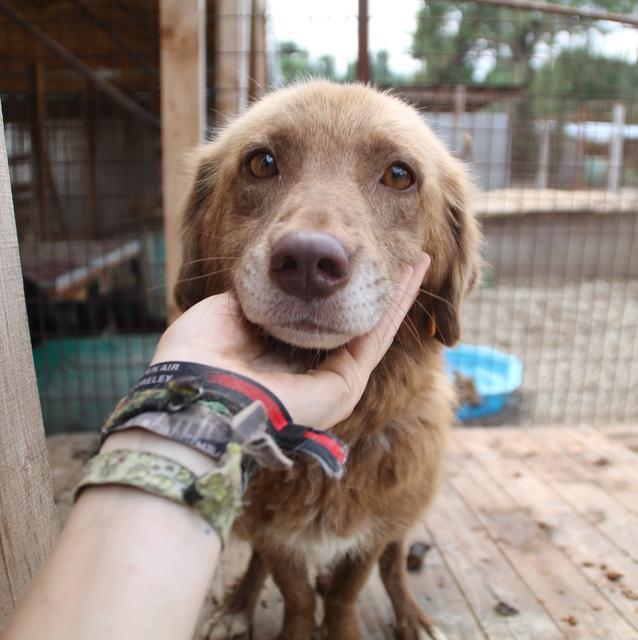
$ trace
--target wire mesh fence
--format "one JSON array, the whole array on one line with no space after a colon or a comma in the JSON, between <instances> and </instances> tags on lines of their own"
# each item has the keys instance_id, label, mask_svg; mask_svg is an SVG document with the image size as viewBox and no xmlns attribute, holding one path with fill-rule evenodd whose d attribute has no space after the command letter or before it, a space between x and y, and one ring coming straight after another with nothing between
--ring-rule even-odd
<instances>
[{"instance_id":1,"label":"wire mesh fence","mask_svg":"<svg viewBox=\"0 0 638 640\"><path fill-rule=\"evenodd\" d=\"M486 264L482 282L465 307L463 343L491 347L519 358L525 368L521 386L509 397L505 410L482 421L515 424L604 424L638 422L638 69L638 30L619 24L464 2L406 0L390 3L369 1L370 65L372 83L396 93L415 105L455 155L466 161L476 184L473 206L484 227ZM0 11L0 84L29 318L40 391L48 431L94 429L141 372L165 323L160 129L124 107L7 14ZM255 2L229 16L212 0L207 5L207 87L210 125L220 124L219 102L229 92L238 90L245 102L259 93L251 53L259 49L266 57L270 87L317 74L338 81L356 80L357 2L325 3L320 8L274 0L267 6L265 45L254 34ZM4 3L158 121L159 117L159 29L157 0L128 2L30 0ZM229 51L241 81L230 88L221 79L220 68L227 63L218 48L220 33L245 21L246 30L237 50ZM636 11L637 2L616 2L616 11ZM481 380L469 382L483 392Z\"/></svg>"}]
</instances>

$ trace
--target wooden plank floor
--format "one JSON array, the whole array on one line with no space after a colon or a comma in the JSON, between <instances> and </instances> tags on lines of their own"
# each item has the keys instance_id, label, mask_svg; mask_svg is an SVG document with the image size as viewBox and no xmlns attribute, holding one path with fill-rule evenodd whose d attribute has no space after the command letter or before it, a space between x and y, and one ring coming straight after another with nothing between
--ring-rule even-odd
<instances>
[{"instance_id":1,"label":"wooden plank floor","mask_svg":"<svg viewBox=\"0 0 638 640\"><path fill-rule=\"evenodd\" d=\"M499 639L550 640L555 638L615 640L638 639L638 428L627 427L619 431L555 428L459 428L454 431L445 480L434 506L411 534L410 540L431 543L423 570L409 575L415 595L449 640ZM85 436L54 436L50 441L56 493L64 516L83 452L89 450ZM376 571L361 595L359 610L366 640L392 639L392 611ZM277 634L283 606L275 586L269 580L257 610L254 640L268 640ZM244 567L250 550L234 542L224 554L203 619ZM505 605L514 609L504 616Z\"/></svg>"}]
</instances>

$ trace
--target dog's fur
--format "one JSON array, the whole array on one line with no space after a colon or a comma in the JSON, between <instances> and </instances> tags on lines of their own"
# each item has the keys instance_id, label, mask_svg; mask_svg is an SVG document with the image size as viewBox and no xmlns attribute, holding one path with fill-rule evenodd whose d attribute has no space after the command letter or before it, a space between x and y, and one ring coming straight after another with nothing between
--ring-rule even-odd
<instances>
[{"instance_id":1,"label":"dog's fur","mask_svg":"<svg viewBox=\"0 0 638 640\"><path fill-rule=\"evenodd\" d=\"M262 471L252 478L246 498L246 510L234 529L253 544L254 554L246 576L229 597L228 610L250 617L265 576L270 571L285 600L282 640L309 640L314 628L315 593L307 578L306 561L314 562L330 572L322 581L325 608L324 629L328 640L359 640L355 599L376 562L396 612L396 636L411 640L433 632L430 621L408 593L401 542L432 499L437 484L448 428L453 416L454 393L442 367L442 346L454 344L459 337L459 304L478 278L478 228L469 210L467 177L460 163L453 159L416 111L396 98L360 85L337 85L317 80L270 93L200 150L197 173L187 204L184 222L185 257L175 297L183 310L209 295L231 289L236 293L245 316L268 335L297 348L290 357L304 358L313 350L334 348L369 330L388 309L403 268L425 250L432 258L419 296L386 356L371 376L366 392L350 417L332 429L351 447L345 475L339 481L327 478L315 464L301 459L287 473ZM323 230L338 238L350 254L354 270L348 284L330 297L307 302L284 293L268 277L269 251L275 241L290 230ZM279 175L259 180L248 172L245 159L258 148L268 149L277 160ZM401 192L379 182L386 168L398 161L412 168L417 183ZM314 332L308 320L323 328Z\"/></svg>"}]
</instances>

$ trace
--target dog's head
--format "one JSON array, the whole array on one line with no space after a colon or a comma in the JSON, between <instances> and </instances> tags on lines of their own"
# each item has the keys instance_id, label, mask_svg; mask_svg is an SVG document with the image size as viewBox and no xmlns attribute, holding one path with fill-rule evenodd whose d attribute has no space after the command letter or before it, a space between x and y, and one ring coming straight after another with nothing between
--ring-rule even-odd
<instances>
[{"instance_id":1,"label":"dog's head","mask_svg":"<svg viewBox=\"0 0 638 640\"><path fill-rule=\"evenodd\" d=\"M195 180L188 199L184 219L184 261L176 291L177 302L183 310L209 295L234 289L246 317L274 337L294 346L317 349L332 349L371 329L390 306L403 269L414 262L422 249L431 256L431 265L411 317L420 331L450 345L459 338L458 308L464 295L478 278L478 229L468 210L468 181L461 164L452 158L415 110L398 99L360 85L339 85L317 80L275 92L262 99L199 151Z\"/></svg>"}]
</instances>

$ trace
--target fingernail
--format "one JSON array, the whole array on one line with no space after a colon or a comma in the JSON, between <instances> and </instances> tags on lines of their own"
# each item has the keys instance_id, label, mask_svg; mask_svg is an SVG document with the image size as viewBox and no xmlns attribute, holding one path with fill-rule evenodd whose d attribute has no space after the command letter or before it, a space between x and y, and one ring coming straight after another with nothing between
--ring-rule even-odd
<instances>
[{"instance_id":1,"label":"fingernail","mask_svg":"<svg viewBox=\"0 0 638 640\"><path fill-rule=\"evenodd\" d=\"M420 252L419 258L417 260L417 264L416 262L415 267L424 265L426 270L428 269L431 263L431 258L428 254L424 252Z\"/></svg>"}]
</instances>

